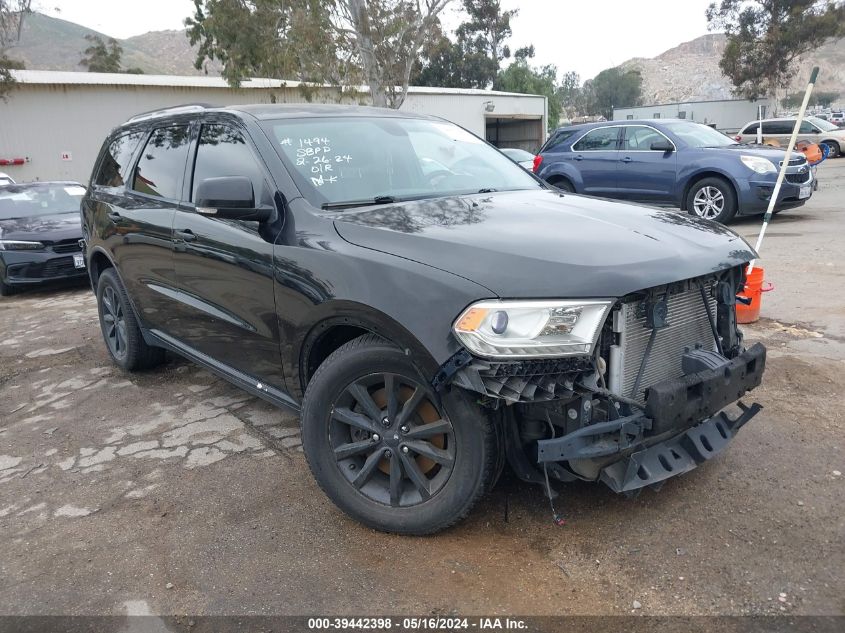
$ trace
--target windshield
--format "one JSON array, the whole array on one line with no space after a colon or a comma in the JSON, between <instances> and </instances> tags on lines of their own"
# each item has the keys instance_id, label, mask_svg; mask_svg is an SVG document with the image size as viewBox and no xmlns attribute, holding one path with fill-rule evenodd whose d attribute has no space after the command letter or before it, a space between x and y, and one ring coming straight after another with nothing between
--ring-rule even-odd
<instances>
[{"instance_id":1,"label":"windshield","mask_svg":"<svg viewBox=\"0 0 845 633\"><path fill-rule=\"evenodd\" d=\"M838 126L818 117L807 117L806 120L814 124L823 131L830 131L839 130Z\"/></svg>"},{"instance_id":2,"label":"windshield","mask_svg":"<svg viewBox=\"0 0 845 633\"><path fill-rule=\"evenodd\" d=\"M695 148L727 146L736 144L735 140L708 126L702 124L685 122L667 122L662 125L690 146Z\"/></svg>"},{"instance_id":3,"label":"windshield","mask_svg":"<svg viewBox=\"0 0 845 633\"><path fill-rule=\"evenodd\" d=\"M266 122L265 126L301 191L313 205L326 207L348 203L385 202L482 192L541 188L536 180L524 170L481 140L457 126L446 122L386 117L345 117L340 118L285 119Z\"/></svg>"},{"instance_id":4,"label":"windshield","mask_svg":"<svg viewBox=\"0 0 845 633\"><path fill-rule=\"evenodd\" d=\"M0 220L68 213L79 213L81 199L85 192L85 188L78 184L68 183L47 184L43 183L7 185L0 189Z\"/></svg>"}]
</instances>

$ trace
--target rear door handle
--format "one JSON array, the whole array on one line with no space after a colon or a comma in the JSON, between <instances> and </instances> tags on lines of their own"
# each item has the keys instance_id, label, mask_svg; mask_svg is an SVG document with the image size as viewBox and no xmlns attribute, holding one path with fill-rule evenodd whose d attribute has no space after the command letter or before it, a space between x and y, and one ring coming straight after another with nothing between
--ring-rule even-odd
<instances>
[{"instance_id":1,"label":"rear door handle","mask_svg":"<svg viewBox=\"0 0 845 633\"><path fill-rule=\"evenodd\" d=\"M579 154L579 155L574 156L574 160L579 161L583 160L583 156Z\"/></svg>"},{"instance_id":2,"label":"rear door handle","mask_svg":"<svg viewBox=\"0 0 845 633\"><path fill-rule=\"evenodd\" d=\"M627 156L626 156L621 159L621 162L628 163L632 162L633 159L631 157Z\"/></svg>"},{"instance_id":3,"label":"rear door handle","mask_svg":"<svg viewBox=\"0 0 845 633\"><path fill-rule=\"evenodd\" d=\"M185 242L192 242L197 240L197 236L189 229L179 230L175 231L176 236Z\"/></svg>"},{"instance_id":4,"label":"rear door handle","mask_svg":"<svg viewBox=\"0 0 845 633\"><path fill-rule=\"evenodd\" d=\"M112 211L107 213L108 217L113 221L116 222L121 221L122 217L119 212Z\"/></svg>"}]
</instances>

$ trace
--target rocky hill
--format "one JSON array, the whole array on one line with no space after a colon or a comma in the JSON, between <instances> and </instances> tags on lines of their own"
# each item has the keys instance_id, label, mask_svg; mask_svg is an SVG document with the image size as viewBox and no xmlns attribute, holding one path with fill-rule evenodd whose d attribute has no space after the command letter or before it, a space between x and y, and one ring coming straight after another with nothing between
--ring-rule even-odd
<instances>
[{"instance_id":1,"label":"rocky hill","mask_svg":"<svg viewBox=\"0 0 845 633\"><path fill-rule=\"evenodd\" d=\"M721 73L718 65L726 43L724 34L708 34L675 47L654 58L634 58L623 63L622 67L639 69L643 77L643 102L647 104L686 101L725 99L733 98L731 81ZM813 65L819 65L820 71L817 89L837 91L845 98L845 40L832 41L805 56L800 61L789 92L803 90Z\"/></svg>"},{"instance_id":2,"label":"rocky hill","mask_svg":"<svg viewBox=\"0 0 845 633\"><path fill-rule=\"evenodd\" d=\"M725 37L721 34L709 34L681 44L653 58L634 58L623 63L622 67L639 69L643 76L643 103L658 103L732 98L731 82L720 72L718 63L725 46ZM83 51L88 45L84 35L91 33L106 39L106 35L71 22L35 13L25 21L21 42L9 52L12 57L22 60L28 69L83 70L79 63ZM203 74L220 75L220 65L208 64L202 71L194 68L196 50L190 46L183 29L151 32L119 41L124 50L123 67L138 67L149 74L194 75ZM838 91L845 97L845 39L829 43L803 58L790 91L803 89L811 67L818 64L821 68L818 89Z\"/></svg>"},{"instance_id":3,"label":"rocky hill","mask_svg":"<svg viewBox=\"0 0 845 633\"><path fill-rule=\"evenodd\" d=\"M34 12L25 20L21 40L9 53L11 57L21 60L28 69L78 71L85 70L78 63L89 44L85 39L86 34L98 35L106 41L109 36L77 24ZM148 74L193 75L205 74L205 70L197 70L194 66L196 51L190 46L184 30L152 31L141 35L118 41L124 51L122 61L124 67L138 67ZM208 74L217 75L220 71L218 66L212 65L207 68Z\"/></svg>"}]
</instances>

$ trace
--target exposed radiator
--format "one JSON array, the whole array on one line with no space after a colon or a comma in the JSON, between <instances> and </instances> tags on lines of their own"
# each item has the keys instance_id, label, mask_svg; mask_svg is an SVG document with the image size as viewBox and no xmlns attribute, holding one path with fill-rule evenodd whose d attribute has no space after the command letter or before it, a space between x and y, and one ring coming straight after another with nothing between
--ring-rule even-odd
<instances>
[{"instance_id":1,"label":"exposed radiator","mask_svg":"<svg viewBox=\"0 0 845 633\"><path fill-rule=\"evenodd\" d=\"M647 326L644 302L623 303L613 316L613 329L619 336L619 344L612 346L610 351L609 386L613 392L644 402L644 391L650 386L667 379L683 376L682 358L685 348L694 349L697 345L709 350L716 349L714 337L699 289L695 286L690 289L669 296L667 300L668 307L667 326L658 330L636 394L631 395L652 330ZM709 308L714 320L716 316L716 301L711 295L712 285L704 286Z\"/></svg>"}]
</instances>

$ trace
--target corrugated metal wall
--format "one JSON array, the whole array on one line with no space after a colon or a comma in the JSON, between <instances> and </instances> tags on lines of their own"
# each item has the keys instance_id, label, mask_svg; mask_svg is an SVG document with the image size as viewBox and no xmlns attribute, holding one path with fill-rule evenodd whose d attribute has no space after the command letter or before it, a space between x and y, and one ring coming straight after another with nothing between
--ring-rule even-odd
<instances>
[{"instance_id":1,"label":"corrugated metal wall","mask_svg":"<svg viewBox=\"0 0 845 633\"><path fill-rule=\"evenodd\" d=\"M65 84L61 85L19 84L5 103L0 100L0 158L29 158L24 166L0 167L19 181L67 179L87 183L99 149L105 137L112 128L137 113L185 103L207 103L215 105L258 103L301 103L306 100L297 88L251 89L235 89L202 87L130 86ZM541 117L545 128L545 98L536 96L503 96L423 93L409 95L402 109L439 116L455 122L481 136L485 136L485 102L493 100L496 114ZM312 102L336 102L337 91L330 89L315 92Z\"/></svg>"}]
</instances>

